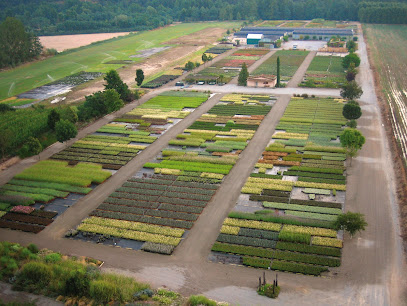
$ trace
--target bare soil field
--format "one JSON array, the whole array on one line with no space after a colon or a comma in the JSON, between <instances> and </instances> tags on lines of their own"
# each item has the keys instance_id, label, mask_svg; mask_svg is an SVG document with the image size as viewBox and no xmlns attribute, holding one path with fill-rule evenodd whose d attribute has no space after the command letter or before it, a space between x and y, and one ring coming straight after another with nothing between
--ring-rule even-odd
<instances>
[{"instance_id":1,"label":"bare soil field","mask_svg":"<svg viewBox=\"0 0 407 306\"><path fill-rule=\"evenodd\" d=\"M174 45L176 46L149 57L141 63L129 66L125 66L118 71L122 79L130 86L134 84L136 80L134 80L137 69L142 69L146 78L165 70L177 64L176 62L188 57L190 55L208 45L213 44L225 33L225 29L219 28L208 28L180 38L166 42L165 45ZM75 102L81 100L86 96L103 89L103 80L92 82L90 82L87 87L71 92L67 97L67 102Z\"/></svg>"},{"instance_id":2,"label":"bare soil field","mask_svg":"<svg viewBox=\"0 0 407 306\"><path fill-rule=\"evenodd\" d=\"M43 46L48 49L55 49L59 52L74 48L76 48L88 45L92 43L105 40L110 39L115 37L124 36L131 32L119 32L117 33L107 33L85 34L69 35L47 36L40 36L40 41Z\"/></svg>"}]
</instances>

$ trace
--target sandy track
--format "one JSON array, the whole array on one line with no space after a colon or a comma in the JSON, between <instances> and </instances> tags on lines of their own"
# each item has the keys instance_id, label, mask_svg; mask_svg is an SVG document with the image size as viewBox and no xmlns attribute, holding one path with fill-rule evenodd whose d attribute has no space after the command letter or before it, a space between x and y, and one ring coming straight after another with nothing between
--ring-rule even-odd
<instances>
[{"instance_id":1,"label":"sandy track","mask_svg":"<svg viewBox=\"0 0 407 306\"><path fill-rule=\"evenodd\" d=\"M115 37L124 36L131 32L119 32L117 33L106 33L86 34L68 35L46 36L40 36L39 38L41 43L45 48L50 49L52 48L57 50L59 52L70 49L88 45L95 42L110 39Z\"/></svg>"},{"instance_id":2,"label":"sandy track","mask_svg":"<svg viewBox=\"0 0 407 306\"><path fill-rule=\"evenodd\" d=\"M305 74L309 66L316 55L318 51L311 51L306 57L289 82L288 81L287 87L292 88L297 88L299 84L303 81L304 77Z\"/></svg>"}]
</instances>

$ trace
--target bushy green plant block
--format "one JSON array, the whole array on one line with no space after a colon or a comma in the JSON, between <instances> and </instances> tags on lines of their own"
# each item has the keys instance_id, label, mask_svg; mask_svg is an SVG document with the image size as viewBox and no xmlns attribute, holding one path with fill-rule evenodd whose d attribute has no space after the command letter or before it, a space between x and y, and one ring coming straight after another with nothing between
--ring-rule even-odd
<instances>
[{"instance_id":1,"label":"bushy green plant block","mask_svg":"<svg viewBox=\"0 0 407 306\"><path fill-rule=\"evenodd\" d=\"M259 295L266 296L273 299L277 298L280 292L280 286L275 286L271 284L267 284L265 285L260 287L257 291Z\"/></svg>"}]
</instances>

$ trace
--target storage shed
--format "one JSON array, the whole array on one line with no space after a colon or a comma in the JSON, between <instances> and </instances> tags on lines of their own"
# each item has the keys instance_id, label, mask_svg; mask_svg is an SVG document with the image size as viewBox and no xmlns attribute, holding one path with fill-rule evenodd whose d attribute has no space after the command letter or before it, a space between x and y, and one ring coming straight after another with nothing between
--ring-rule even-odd
<instances>
[{"instance_id":1,"label":"storage shed","mask_svg":"<svg viewBox=\"0 0 407 306\"><path fill-rule=\"evenodd\" d=\"M247 37L247 45L258 45L260 41L264 38L264 35L262 34L248 34Z\"/></svg>"}]
</instances>

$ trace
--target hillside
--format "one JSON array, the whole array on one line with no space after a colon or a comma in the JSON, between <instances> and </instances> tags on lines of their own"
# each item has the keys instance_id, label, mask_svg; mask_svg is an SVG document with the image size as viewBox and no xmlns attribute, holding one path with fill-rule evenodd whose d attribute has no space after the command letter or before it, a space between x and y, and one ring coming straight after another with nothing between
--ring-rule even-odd
<instances>
[{"instance_id":1,"label":"hillside","mask_svg":"<svg viewBox=\"0 0 407 306\"><path fill-rule=\"evenodd\" d=\"M198 0L194 1L180 0L171 1L159 0L119 0L115 1L103 0L90 1L72 0L61 1L51 0L17 0L10 2L4 1L0 2L0 22L8 16L14 16L21 20L37 34L42 35L80 33L110 32L119 31L136 31L152 29L176 21L188 22L195 21L227 20L288 19L302 19L324 18L330 20L358 20L373 23L407 23L407 8L406 1L396 2L363 2L359 0L320 1L310 0L284 0L280 1L268 0Z\"/></svg>"}]
</instances>

